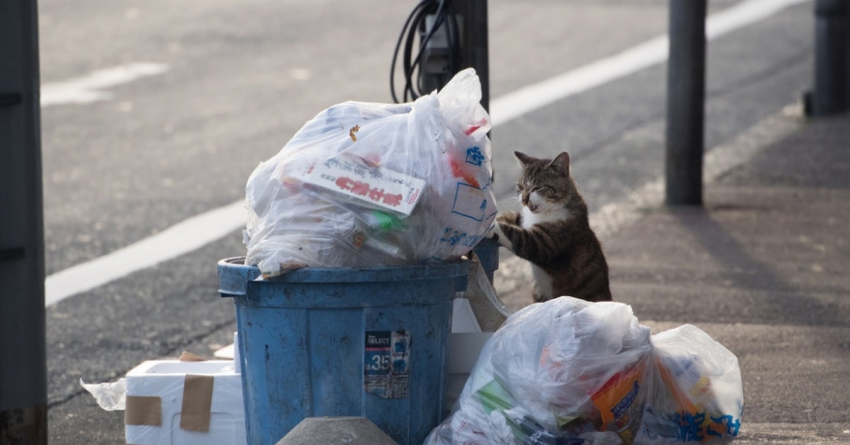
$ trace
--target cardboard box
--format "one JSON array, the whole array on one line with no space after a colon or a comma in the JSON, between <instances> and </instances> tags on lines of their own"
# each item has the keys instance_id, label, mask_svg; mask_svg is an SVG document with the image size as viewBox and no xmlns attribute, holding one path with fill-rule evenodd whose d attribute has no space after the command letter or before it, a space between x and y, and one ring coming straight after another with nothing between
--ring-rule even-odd
<instances>
[{"instance_id":1,"label":"cardboard box","mask_svg":"<svg viewBox=\"0 0 850 445\"><path fill-rule=\"evenodd\" d=\"M126 375L125 439L128 444L141 445L242 445L247 443L245 428L241 377L234 369L234 362L229 360L195 361L156 360L143 362Z\"/></svg>"}]
</instances>

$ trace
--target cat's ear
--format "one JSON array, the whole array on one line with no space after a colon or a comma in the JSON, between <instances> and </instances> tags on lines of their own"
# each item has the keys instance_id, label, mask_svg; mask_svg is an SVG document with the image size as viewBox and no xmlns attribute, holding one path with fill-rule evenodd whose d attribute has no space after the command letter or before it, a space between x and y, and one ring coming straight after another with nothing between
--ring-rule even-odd
<instances>
[{"instance_id":1,"label":"cat's ear","mask_svg":"<svg viewBox=\"0 0 850 445\"><path fill-rule=\"evenodd\" d=\"M534 158L531 157L521 152L515 150L514 154L519 163L521 167L525 167L533 162Z\"/></svg>"},{"instance_id":2,"label":"cat's ear","mask_svg":"<svg viewBox=\"0 0 850 445\"><path fill-rule=\"evenodd\" d=\"M562 152L548 165L554 167L559 171L563 173L568 175L570 172L570 158L568 152Z\"/></svg>"}]
</instances>

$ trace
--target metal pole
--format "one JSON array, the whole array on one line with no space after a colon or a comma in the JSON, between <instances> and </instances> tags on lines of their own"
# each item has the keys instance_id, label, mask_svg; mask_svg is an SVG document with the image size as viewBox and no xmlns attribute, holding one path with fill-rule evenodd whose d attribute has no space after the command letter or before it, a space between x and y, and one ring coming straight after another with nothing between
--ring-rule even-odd
<instances>
[{"instance_id":1,"label":"metal pole","mask_svg":"<svg viewBox=\"0 0 850 445\"><path fill-rule=\"evenodd\" d=\"M845 0L817 0L815 7L815 32L816 46L815 50L814 89L809 106L812 116L821 116L843 112L850 108L850 4Z\"/></svg>"},{"instance_id":2,"label":"metal pole","mask_svg":"<svg viewBox=\"0 0 850 445\"><path fill-rule=\"evenodd\" d=\"M457 12L462 18L463 25L461 42L461 69L470 67L475 69L481 83L482 91L481 105L489 111L489 58L488 35L488 15L487 0L458 0L456 4Z\"/></svg>"},{"instance_id":3,"label":"metal pole","mask_svg":"<svg viewBox=\"0 0 850 445\"><path fill-rule=\"evenodd\" d=\"M458 65L455 72L451 72L449 57L451 53L446 32L447 23L443 23L428 43L422 56L421 66L419 72L419 82L424 92L442 88L458 71L470 67L475 69L482 86L482 98L481 103L484 108L489 110L489 65L488 42L487 0L454 0L452 3L460 31L460 51ZM426 30L421 32L423 36L431 28L433 20L429 20L426 25Z\"/></svg>"},{"instance_id":4,"label":"metal pole","mask_svg":"<svg viewBox=\"0 0 850 445\"><path fill-rule=\"evenodd\" d=\"M0 190L0 444L47 444L46 370L43 223L42 214L42 177L41 173L37 1L10 0L0 2L0 71Z\"/></svg>"},{"instance_id":5,"label":"metal pole","mask_svg":"<svg viewBox=\"0 0 850 445\"><path fill-rule=\"evenodd\" d=\"M680 205L702 205L702 165L704 146L703 138L706 50L705 25L706 11L706 0L669 0L669 56L667 90L666 169L666 202L667 206Z\"/></svg>"}]
</instances>

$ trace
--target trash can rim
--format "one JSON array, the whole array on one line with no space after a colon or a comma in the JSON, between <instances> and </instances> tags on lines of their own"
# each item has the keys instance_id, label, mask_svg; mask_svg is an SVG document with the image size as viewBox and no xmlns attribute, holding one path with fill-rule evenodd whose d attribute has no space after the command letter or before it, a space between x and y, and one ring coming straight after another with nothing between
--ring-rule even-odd
<instances>
[{"instance_id":1,"label":"trash can rim","mask_svg":"<svg viewBox=\"0 0 850 445\"><path fill-rule=\"evenodd\" d=\"M361 267L310 267L294 270L279 276L260 280L261 274L258 267L244 264L245 256L221 259L218 264L220 274L237 274L244 278L254 277L254 281L301 283L323 282L324 283L402 281L429 279L442 279L467 275L468 261L464 258L457 261L434 263L418 265L383 266Z\"/></svg>"}]
</instances>

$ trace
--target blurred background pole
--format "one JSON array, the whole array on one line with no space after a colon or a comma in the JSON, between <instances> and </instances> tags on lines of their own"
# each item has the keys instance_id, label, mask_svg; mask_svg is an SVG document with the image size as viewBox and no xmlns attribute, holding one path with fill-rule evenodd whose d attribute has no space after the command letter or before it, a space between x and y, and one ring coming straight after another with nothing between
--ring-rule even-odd
<instances>
[{"instance_id":1,"label":"blurred background pole","mask_svg":"<svg viewBox=\"0 0 850 445\"><path fill-rule=\"evenodd\" d=\"M706 53L705 22L706 16L706 0L669 0L669 57L667 87L666 171L666 205L702 205L702 180L704 108Z\"/></svg>"},{"instance_id":2,"label":"blurred background pole","mask_svg":"<svg viewBox=\"0 0 850 445\"><path fill-rule=\"evenodd\" d=\"M461 32L461 69L470 67L475 69L480 80L482 88L482 106L489 111L489 62L488 31L488 15L487 0L456 0L455 5L456 11L462 18L463 28Z\"/></svg>"},{"instance_id":3,"label":"blurred background pole","mask_svg":"<svg viewBox=\"0 0 850 445\"><path fill-rule=\"evenodd\" d=\"M815 4L815 47L814 92L808 97L807 110L812 116L821 116L838 113L850 109L850 0L817 0Z\"/></svg>"},{"instance_id":4,"label":"blurred background pole","mask_svg":"<svg viewBox=\"0 0 850 445\"><path fill-rule=\"evenodd\" d=\"M489 111L489 69L488 44L487 0L452 0L451 4L458 23L460 38L460 45L456 69L452 73L450 58L452 51L447 36L445 22L440 26L428 43L422 55L422 62L418 73L421 90L427 92L441 88L460 70L471 67L475 69L482 85L482 106ZM434 20L431 15L425 29L420 30L420 35L424 36L431 28Z\"/></svg>"},{"instance_id":5,"label":"blurred background pole","mask_svg":"<svg viewBox=\"0 0 850 445\"><path fill-rule=\"evenodd\" d=\"M46 370L43 225L40 126L37 1L31 0L0 0L0 444L42 445L47 443Z\"/></svg>"}]
</instances>

